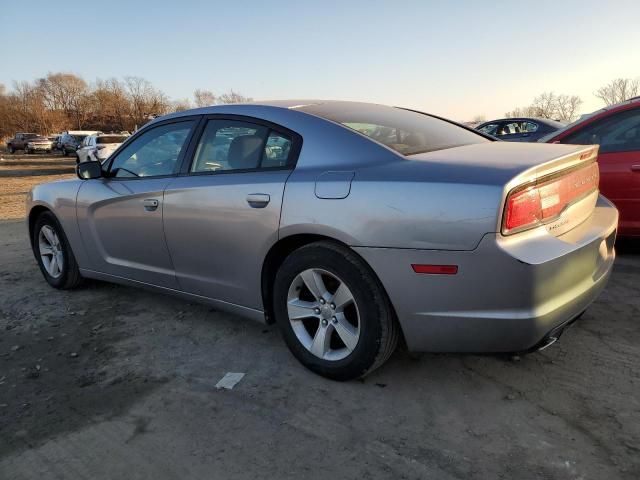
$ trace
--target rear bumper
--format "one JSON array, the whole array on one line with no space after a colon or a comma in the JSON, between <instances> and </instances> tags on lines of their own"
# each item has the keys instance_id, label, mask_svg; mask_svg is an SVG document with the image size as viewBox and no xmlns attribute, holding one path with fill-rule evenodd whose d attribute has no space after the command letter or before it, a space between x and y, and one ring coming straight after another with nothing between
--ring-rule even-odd
<instances>
[{"instance_id":1,"label":"rear bumper","mask_svg":"<svg viewBox=\"0 0 640 480\"><path fill-rule=\"evenodd\" d=\"M544 228L507 238L497 234L487 234L474 251L444 251L355 247L356 251L373 267L385 287L397 314L410 350L438 352L511 352L528 350L539 344L552 331L575 318L595 300L604 288L611 272L615 256L614 246L618 213L611 203L600 196L593 214L582 224L560 237L551 236ZM410 264L458 265L458 273L454 275L418 275L413 272Z\"/></svg>"}]
</instances>

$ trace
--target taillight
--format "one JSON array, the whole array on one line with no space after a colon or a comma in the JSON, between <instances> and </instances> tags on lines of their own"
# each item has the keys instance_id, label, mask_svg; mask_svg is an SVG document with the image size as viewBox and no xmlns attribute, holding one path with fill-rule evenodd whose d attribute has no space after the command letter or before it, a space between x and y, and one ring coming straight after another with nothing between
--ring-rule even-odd
<instances>
[{"instance_id":1,"label":"taillight","mask_svg":"<svg viewBox=\"0 0 640 480\"><path fill-rule=\"evenodd\" d=\"M598 189L599 179L599 168L597 162L593 162L586 166L566 172L562 172L512 190L507 197L503 219L502 233L506 235L530 229L553 220L559 216L565 208Z\"/></svg>"}]
</instances>

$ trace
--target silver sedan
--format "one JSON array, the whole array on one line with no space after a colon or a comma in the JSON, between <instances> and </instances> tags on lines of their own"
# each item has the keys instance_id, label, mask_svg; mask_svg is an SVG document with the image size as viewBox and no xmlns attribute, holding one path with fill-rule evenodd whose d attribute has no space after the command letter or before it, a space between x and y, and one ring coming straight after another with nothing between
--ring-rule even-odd
<instances>
[{"instance_id":1,"label":"silver sedan","mask_svg":"<svg viewBox=\"0 0 640 480\"><path fill-rule=\"evenodd\" d=\"M598 193L597 146L500 143L452 122L417 111L355 102L283 101L209 107L172 114L152 121L120 146L104 164L88 162L78 165L78 179L35 186L28 199L28 224L33 251L46 280L55 288L74 288L86 277L151 288L268 323L277 323L290 350L307 368L327 377L343 380L361 377L387 361L401 338L410 351L455 352L525 352L548 346L602 292L612 267L618 211Z\"/></svg>"}]
</instances>

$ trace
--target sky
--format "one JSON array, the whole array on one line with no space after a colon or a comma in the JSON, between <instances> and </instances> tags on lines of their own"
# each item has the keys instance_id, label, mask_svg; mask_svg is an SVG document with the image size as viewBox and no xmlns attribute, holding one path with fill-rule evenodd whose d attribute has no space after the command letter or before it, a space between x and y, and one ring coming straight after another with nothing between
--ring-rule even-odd
<instances>
[{"instance_id":1,"label":"sky","mask_svg":"<svg viewBox=\"0 0 640 480\"><path fill-rule=\"evenodd\" d=\"M255 99L336 99L366 101L415 108L463 122L481 114L488 119L497 118L513 108L528 105L536 95L546 91L580 96L584 102L580 113L587 113L604 105L592 92L617 77L640 78L640 0L472 1L359 1L285 1L105 0L98 2L0 0L0 82L10 88L14 80L33 80L50 72L73 72L88 81L130 75L143 77L174 99L190 98L197 87L219 93L232 89Z\"/></svg>"}]
</instances>

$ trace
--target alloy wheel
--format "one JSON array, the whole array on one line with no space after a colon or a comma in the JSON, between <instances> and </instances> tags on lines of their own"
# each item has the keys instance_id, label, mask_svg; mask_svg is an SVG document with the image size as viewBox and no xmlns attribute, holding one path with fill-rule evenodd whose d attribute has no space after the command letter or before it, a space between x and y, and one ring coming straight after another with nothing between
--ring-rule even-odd
<instances>
[{"instance_id":1,"label":"alloy wheel","mask_svg":"<svg viewBox=\"0 0 640 480\"><path fill-rule=\"evenodd\" d=\"M64 266L64 259L61 242L59 236L52 227L48 225L44 225L41 229L38 236L38 245L41 259L44 267L48 274L53 278L58 278L62 275Z\"/></svg>"},{"instance_id":2,"label":"alloy wheel","mask_svg":"<svg viewBox=\"0 0 640 480\"><path fill-rule=\"evenodd\" d=\"M356 347L360 336L360 317L354 297L346 284L336 275L325 270L312 268L303 271L294 278L288 290L287 309L290 324L299 342L313 355L324 360L335 361L342 360L351 354Z\"/></svg>"}]
</instances>

